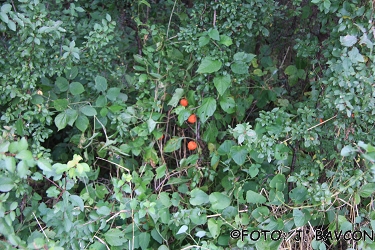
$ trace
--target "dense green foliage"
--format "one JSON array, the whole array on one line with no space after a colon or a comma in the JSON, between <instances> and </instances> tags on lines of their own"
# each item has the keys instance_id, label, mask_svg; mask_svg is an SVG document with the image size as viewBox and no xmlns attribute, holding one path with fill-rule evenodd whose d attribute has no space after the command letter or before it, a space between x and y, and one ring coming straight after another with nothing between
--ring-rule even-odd
<instances>
[{"instance_id":1,"label":"dense green foliage","mask_svg":"<svg viewBox=\"0 0 375 250\"><path fill-rule=\"evenodd\" d=\"M213 249L233 249L247 247L253 249L301 248L324 249L335 247L358 249L375 249L375 244L372 240L314 239L313 229L323 229L332 234L341 230L375 231L374 191L375 187L375 134L373 128L375 121L374 7L370 1L314 0L273 1L267 0L174 1L170 0L65 1L20 0L3 2L0 9L0 168L0 249ZM293 237L275 241L270 238L253 241L250 237L231 239L230 232L235 229L282 231ZM296 241L297 229L303 232L305 241ZM191 141L197 142L198 149L190 150L186 144ZM197 123L186 122L191 114L197 114ZM181 98L186 98L189 104L185 107L179 104Z\"/></svg>"}]
</instances>

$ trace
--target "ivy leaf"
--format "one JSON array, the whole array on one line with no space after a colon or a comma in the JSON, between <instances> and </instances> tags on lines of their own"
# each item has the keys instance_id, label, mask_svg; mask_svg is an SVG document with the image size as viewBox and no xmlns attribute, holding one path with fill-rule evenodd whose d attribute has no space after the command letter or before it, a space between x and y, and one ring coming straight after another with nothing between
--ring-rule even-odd
<instances>
[{"instance_id":1,"label":"ivy leaf","mask_svg":"<svg viewBox=\"0 0 375 250\"><path fill-rule=\"evenodd\" d=\"M172 138L167 142L165 147L164 148L164 152L169 153L174 151L180 149L181 145L181 142L183 138L179 137L174 137Z\"/></svg>"},{"instance_id":2,"label":"ivy leaf","mask_svg":"<svg viewBox=\"0 0 375 250\"><path fill-rule=\"evenodd\" d=\"M209 231L210 231L211 235L214 239L218 237L220 233L220 227L215 219L211 218L210 218L207 223Z\"/></svg>"},{"instance_id":3,"label":"ivy leaf","mask_svg":"<svg viewBox=\"0 0 375 250\"><path fill-rule=\"evenodd\" d=\"M209 57L205 57L207 58L204 58L198 68L197 73L212 73L217 71L221 68L222 64L222 62L218 60L211 60L213 59Z\"/></svg>"},{"instance_id":4,"label":"ivy leaf","mask_svg":"<svg viewBox=\"0 0 375 250\"><path fill-rule=\"evenodd\" d=\"M231 83L231 79L230 75L226 75L224 76L217 76L213 79L214 85L217 90L219 94L219 95L223 95L228 88L229 88Z\"/></svg>"},{"instance_id":5,"label":"ivy leaf","mask_svg":"<svg viewBox=\"0 0 375 250\"><path fill-rule=\"evenodd\" d=\"M201 122L204 123L208 120L207 119L213 115L215 111L217 106L216 101L214 98L210 97L206 98L204 98L202 106L197 110L198 117L199 117Z\"/></svg>"}]
</instances>

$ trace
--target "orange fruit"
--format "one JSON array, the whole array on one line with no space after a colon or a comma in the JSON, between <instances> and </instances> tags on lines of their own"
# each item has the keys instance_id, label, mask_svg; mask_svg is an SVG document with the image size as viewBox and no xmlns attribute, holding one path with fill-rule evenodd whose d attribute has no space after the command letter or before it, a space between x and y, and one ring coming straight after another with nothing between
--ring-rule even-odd
<instances>
[{"instance_id":1,"label":"orange fruit","mask_svg":"<svg viewBox=\"0 0 375 250\"><path fill-rule=\"evenodd\" d=\"M196 142L192 141L191 140L188 144L188 150L190 150L191 151L196 149L197 147L197 146Z\"/></svg>"},{"instance_id":2,"label":"orange fruit","mask_svg":"<svg viewBox=\"0 0 375 250\"><path fill-rule=\"evenodd\" d=\"M159 140L163 140L164 138L164 133L159 139Z\"/></svg>"},{"instance_id":3,"label":"orange fruit","mask_svg":"<svg viewBox=\"0 0 375 250\"><path fill-rule=\"evenodd\" d=\"M319 120L320 123L323 123L323 119L321 117Z\"/></svg>"},{"instance_id":4,"label":"orange fruit","mask_svg":"<svg viewBox=\"0 0 375 250\"><path fill-rule=\"evenodd\" d=\"M183 98L185 99L181 99L180 101L180 105L186 107L188 106L188 102L187 99Z\"/></svg>"},{"instance_id":5,"label":"orange fruit","mask_svg":"<svg viewBox=\"0 0 375 250\"><path fill-rule=\"evenodd\" d=\"M187 120L188 122L192 124L196 122L197 120L197 118L195 114L192 114L192 116L191 114Z\"/></svg>"}]
</instances>

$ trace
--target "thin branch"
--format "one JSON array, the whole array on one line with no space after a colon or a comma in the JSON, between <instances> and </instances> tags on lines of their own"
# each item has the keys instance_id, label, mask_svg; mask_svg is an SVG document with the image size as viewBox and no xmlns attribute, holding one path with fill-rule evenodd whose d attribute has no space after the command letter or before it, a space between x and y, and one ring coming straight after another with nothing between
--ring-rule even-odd
<instances>
[{"instance_id":1,"label":"thin branch","mask_svg":"<svg viewBox=\"0 0 375 250\"><path fill-rule=\"evenodd\" d=\"M35 215L33 211L32 213L38 224L41 229L41 230L46 238L49 243L49 239L45 233L40 223L39 222L39 221Z\"/></svg>"}]
</instances>

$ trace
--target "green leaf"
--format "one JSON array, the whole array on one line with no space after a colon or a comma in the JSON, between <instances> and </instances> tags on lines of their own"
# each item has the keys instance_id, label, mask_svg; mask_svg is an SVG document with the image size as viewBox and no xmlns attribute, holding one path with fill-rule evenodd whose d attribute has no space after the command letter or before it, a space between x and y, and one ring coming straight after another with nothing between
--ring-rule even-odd
<instances>
[{"instance_id":1,"label":"green leaf","mask_svg":"<svg viewBox=\"0 0 375 250\"><path fill-rule=\"evenodd\" d=\"M209 196L203 191L198 188L194 188L190 193L190 197L191 196L189 201L191 205L195 206L200 205L201 205L208 202L209 200Z\"/></svg>"},{"instance_id":2,"label":"green leaf","mask_svg":"<svg viewBox=\"0 0 375 250\"><path fill-rule=\"evenodd\" d=\"M310 219L311 218L310 213L307 212L309 211L303 210L303 211L298 209L294 209L293 212L294 224L295 222L296 227L300 227L305 225Z\"/></svg>"},{"instance_id":3,"label":"green leaf","mask_svg":"<svg viewBox=\"0 0 375 250\"><path fill-rule=\"evenodd\" d=\"M23 150L19 152L15 157L18 159L24 160L29 161L27 160L32 160L33 158L31 151L27 150Z\"/></svg>"},{"instance_id":4,"label":"green leaf","mask_svg":"<svg viewBox=\"0 0 375 250\"><path fill-rule=\"evenodd\" d=\"M103 77L101 76L97 76L95 79L95 88L99 91L103 92L107 90L107 80Z\"/></svg>"},{"instance_id":5,"label":"green leaf","mask_svg":"<svg viewBox=\"0 0 375 250\"><path fill-rule=\"evenodd\" d=\"M105 206L101 206L100 208L96 210L99 215L103 215L106 216L110 214L111 213L111 209L109 207Z\"/></svg>"},{"instance_id":6,"label":"green leaf","mask_svg":"<svg viewBox=\"0 0 375 250\"><path fill-rule=\"evenodd\" d=\"M3 168L7 169L10 173L14 173L16 168L16 162L14 157L10 157L6 156L5 157L1 162L0 160L0 169L4 169Z\"/></svg>"},{"instance_id":7,"label":"green leaf","mask_svg":"<svg viewBox=\"0 0 375 250\"><path fill-rule=\"evenodd\" d=\"M225 97L220 99L220 105L223 110L224 111L229 114L231 114L235 112L235 109L236 105L235 101L233 97Z\"/></svg>"},{"instance_id":8,"label":"green leaf","mask_svg":"<svg viewBox=\"0 0 375 250\"><path fill-rule=\"evenodd\" d=\"M166 172L166 164L164 164L156 168L156 177L154 178L159 179L165 176Z\"/></svg>"},{"instance_id":9,"label":"green leaf","mask_svg":"<svg viewBox=\"0 0 375 250\"><path fill-rule=\"evenodd\" d=\"M73 126L73 125L76 120L78 116L78 112L76 110L72 109L69 109L65 110L66 115L68 124L71 126Z\"/></svg>"},{"instance_id":10,"label":"green leaf","mask_svg":"<svg viewBox=\"0 0 375 250\"><path fill-rule=\"evenodd\" d=\"M7 24L9 28L10 29L14 31L16 31L16 25L12 20L8 20L8 23Z\"/></svg>"},{"instance_id":11,"label":"green leaf","mask_svg":"<svg viewBox=\"0 0 375 250\"><path fill-rule=\"evenodd\" d=\"M217 76L213 79L214 85L217 90L219 94L219 95L223 95L228 88L230 87L231 83L231 79L230 75L226 75L224 76Z\"/></svg>"},{"instance_id":12,"label":"green leaf","mask_svg":"<svg viewBox=\"0 0 375 250\"><path fill-rule=\"evenodd\" d=\"M206 36L201 36L199 39L199 46L202 47L206 45L210 42L210 40L209 36L208 36L204 35Z\"/></svg>"},{"instance_id":13,"label":"green leaf","mask_svg":"<svg viewBox=\"0 0 375 250\"><path fill-rule=\"evenodd\" d=\"M7 4L3 4L1 7L1 12L5 13L9 13L7 12L11 11L12 7L11 4L5 3Z\"/></svg>"},{"instance_id":14,"label":"green leaf","mask_svg":"<svg viewBox=\"0 0 375 250\"><path fill-rule=\"evenodd\" d=\"M37 104L41 104L45 101L44 100L43 96L36 94L32 96L31 103L37 105Z\"/></svg>"},{"instance_id":15,"label":"green leaf","mask_svg":"<svg viewBox=\"0 0 375 250\"><path fill-rule=\"evenodd\" d=\"M218 149L218 154L221 155L227 155L229 154L231 149L235 144L232 140L225 140L220 146Z\"/></svg>"},{"instance_id":16,"label":"green leaf","mask_svg":"<svg viewBox=\"0 0 375 250\"><path fill-rule=\"evenodd\" d=\"M348 35L344 36L340 36L340 41L343 46L350 47L354 45L357 41L358 40L356 36Z\"/></svg>"},{"instance_id":17,"label":"green leaf","mask_svg":"<svg viewBox=\"0 0 375 250\"><path fill-rule=\"evenodd\" d=\"M107 243L112 246L123 246L127 241L127 239L125 237L125 233L118 229L109 229L104 235L105 238Z\"/></svg>"},{"instance_id":18,"label":"green leaf","mask_svg":"<svg viewBox=\"0 0 375 250\"><path fill-rule=\"evenodd\" d=\"M229 197L228 196L218 192L214 192L209 195L209 200L211 204L211 208L215 210L222 210L228 207L229 207L231 201Z\"/></svg>"},{"instance_id":19,"label":"green leaf","mask_svg":"<svg viewBox=\"0 0 375 250\"><path fill-rule=\"evenodd\" d=\"M247 159L248 151L245 147L239 146L233 146L230 151L231 157L235 162L235 163L239 165L243 165Z\"/></svg>"},{"instance_id":20,"label":"green leaf","mask_svg":"<svg viewBox=\"0 0 375 250\"><path fill-rule=\"evenodd\" d=\"M375 183L368 183L364 185L360 188L360 192L359 193L361 197L367 198L374 194L375 190Z\"/></svg>"},{"instance_id":21,"label":"green leaf","mask_svg":"<svg viewBox=\"0 0 375 250\"><path fill-rule=\"evenodd\" d=\"M61 92L63 92L67 91L69 87L69 83L67 79L63 77L57 77L55 83L58 88Z\"/></svg>"},{"instance_id":22,"label":"green leaf","mask_svg":"<svg viewBox=\"0 0 375 250\"><path fill-rule=\"evenodd\" d=\"M4 141L0 143L0 153L3 153L8 152L10 143L9 141Z\"/></svg>"},{"instance_id":23,"label":"green leaf","mask_svg":"<svg viewBox=\"0 0 375 250\"><path fill-rule=\"evenodd\" d=\"M231 64L231 69L233 73L238 74L248 74L249 66L249 65L243 62L235 62Z\"/></svg>"},{"instance_id":24,"label":"green leaf","mask_svg":"<svg viewBox=\"0 0 375 250\"><path fill-rule=\"evenodd\" d=\"M187 229L188 231L188 226L184 225L182 225L176 234L176 235L184 233L186 233Z\"/></svg>"},{"instance_id":25,"label":"green leaf","mask_svg":"<svg viewBox=\"0 0 375 250\"><path fill-rule=\"evenodd\" d=\"M72 95L78 95L84 92L84 88L82 84L78 82L72 82L69 87L69 89Z\"/></svg>"},{"instance_id":26,"label":"green leaf","mask_svg":"<svg viewBox=\"0 0 375 250\"><path fill-rule=\"evenodd\" d=\"M212 73L217 71L220 70L221 66L222 66L222 62L218 60L213 60L212 58L208 57L207 57L203 59L197 70L197 73Z\"/></svg>"},{"instance_id":27,"label":"green leaf","mask_svg":"<svg viewBox=\"0 0 375 250\"><path fill-rule=\"evenodd\" d=\"M233 57L234 61L240 62L249 63L256 57L256 55L243 52L240 52L236 53Z\"/></svg>"},{"instance_id":28,"label":"green leaf","mask_svg":"<svg viewBox=\"0 0 375 250\"><path fill-rule=\"evenodd\" d=\"M157 123L151 118L150 117L147 121L147 126L150 133L155 129Z\"/></svg>"},{"instance_id":29,"label":"green leaf","mask_svg":"<svg viewBox=\"0 0 375 250\"><path fill-rule=\"evenodd\" d=\"M84 105L86 106L82 106L80 109L80 110L84 115L88 116L92 116L97 115L97 111L95 110L96 109L88 105Z\"/></svg>"},{"instance_id":30,"label":"green leaf","mask_svg":"<svg viewBox=\"0 0 375 250\"><path fill-rule=\"evenodd\" d=\"M174 151L180 149L181 145L181 142L183 138L179 137L174 137L169 140L168 141L165 146L164 148L164 152L169 153Z\"/></svg>"},{"instance_id":31,"label":"green leaf","mask_svg":"<svg viewBox=\"0 0 375 250\"><path fill-rule=\"evenodd\" d=\"M46 172L51 172L53 171L51 166L50 162L45 159L41 158L42 159L37 160L37 164L40 169L43 170L44 174Z\"/></svg>"},{"instance_id":32,"label":"green leaf","mask_svg":"<svg viewBox=\"0 0 375 250\"><path fill-rule=\"evenodd\" d=\"M207 223L209 231L212 237L215 239L220 235L220 227L215 219L211 218L209 220L208 218L208 223Z\"/></svg>"},{"instance_id":33,"label":"green leaf","mask_svg":"<svg viewBox=\"0 0 375 250\"><path fill-rule=\"evenodd\" d=\"M289 65L284 71L285 74L290 75L296 75L298 71L298 70L295 65Z\"/></svg>"},{"instance_id":34,"label":"green leaf","mask_svg":"<svg viewBox=\"0 0 375 250\"><path fill-rule=\"evenodd\" d=\"M63 112L59 114L55 117L54 121L55 123L55 124L58 129L59 130L64 129L68 123L68 119L66 113L67 112Z\"/></svg>"},{"instance_id":35,"label":"green leaf","mask_svg":"<svg viewBox=\"0 0 375 250\"><path fill-rule=\"evenodd\" d=\"M24 161L20 161L17 165L17 173L20 178L26 179L31 173L31 171L29 171L29 167L27 163Z\"/></svg>"},{"instance_id":36,"label":"green leaf","mask_svg":"<svg viewBox=\"0 0 375 250\"><path fill-rule=\"evenodd\" d=\"M100 95L97 99L95 103L97 107L105 107L107 104L107 100L106 96Z\"/></svg>"},{"instance_id":37,"label":"green leaf","mask_svg":"<svg viewBox=\"0 0 375 250\"><path fill-rule=\"evenodd\" d=\"M78 67L75 66L65 72L66 79L67 78L71 80L73 80L78 74Z\"/></svg>"},{"instance_id":38,"label":"green leaf","mask_svg":"<svg viewBox=\"0 0 375 250\"><path fill-rule=\"evenodd\" d=\"M248 190L246 194L246 199L248 203L253 204L261 204L266 202L266 198L262 195L254 192L255 191L249 190Z\"/></svg>"},{"instance_id":39,"label":"green leaf","mask_svg":"<svg viewBox=\"0 0 375 250\"><path fill-rule=\"evenodd\" d=\"M233 44L232 39L229 37L225 35L221 35L220 38L220 39L219 43L225 45L225 46L229 46Z\"/></svg>"},{"instance_id":40,"label":"green leaf","mask_svg":"<svg viewBox=\"0 0 375 250\"><path fill-rule=\"evenodd\" d=\"M0 14L0 18L4 23L8 23L9 22L9 18L7 14L1 11Z\"/></svg>"},{"instance_id":41,"label":"green leaf","mask_svg":"<svg viewBox=\"0 0 375 250\"><path fill-rule=\"evenodd\" d=\"M184 94L184 90L181 88L177 88L175 91L175 92L171 99L167 105L169 105L175 107L178 105L180 100Z\"/></svg>"},{"instance_id":42,"label":"green leaf","mask_svg":"<svg viewBox=\"0 0 375 250\"><path fill-rule=\"evenodd\" d=\"M270 187L273 188L274 188L278 191L283 191L285 189L286 185L286 179L284 175L282 174L278 174L274 176L270 183Z\"/></svg>"},{"instance_id":43,"label":"green leaf","mask_svg":"<svg viewBox=\"0 0 375 250\"><path fill-rule=\"evenodd\" d=\"M219 41L220 39L219 33L217 29L210 29L208 32L209 37L214 40Z\"/></svg>"},{"instance_id":44,"label":"green leaf","mask_svg":"<svg viewBox=\"0 0 375 250\"><path fill-rule=\"evenodd\" d=\"M112 101L115 101L118 96L119 96L120 92L120 88L109 88L106 95L107 98Z\"/></svg>"},{"instance_id":45,"label":"green leaf","mask_svg":"<svg viewBox=\"0 0 375 250\"><path fill-rule=\"evenodd\" d=\"M53 105L54 103L54 108L58 111L62 111L66 109L68 107L69 103L67 99L56 99L55 101L54 99Z\"/></svg>"},{"instance_id":46,"label":"green leaf","mask_svg":"<svg viewBox=\"0 0 375 250\"><path fill-rule=\"evenodd\" d=\"M139 236L139 244L142 250L148 249L148 246L150 242L150 233L148 232L142 232Z\"/></svg>"},{"instance_id":47,"label":"green leaf","mask_svg":"<svg viewBox=\"0 0 375 250\"><path fill-rule=\"evenodd\" d=\"M341 150L341 156L346 157L352 155L355 151L356 153L356 149L351 146L352 145L348 145L344 147Z\"/></svg>"},{"instance_id":48,"label":"green leaf","mask_svg":"<svg viewBox=\"0 0 375 250\"><path fill-rule=\"evenodd\" d=\"M290 191L289 196L296 204L300 204L304 202L307 198L308 192L307 188L303 186L297 186L297 187Z\"/></svg>"},{"instance_id":49,"label":"green leaf","mask_svg":"<svg viewBox=\"0 0 375 250\"><path fill-rule=\"evenodd\" d=\"M0 191L3 192L8 192L13 188L15 184L14 185L14 180L10 178L6 177L4 177L0 176Z\"/></svg>"},{"instance_id":50,"label":"green leaf","mask_svg":"<svg viewBox=\"0 0 375 250\"><path fill-rule=\"evenodd\" d=\"M89 122L88 118L84 115L78 115L78 116L75 122L75 126L82 132L83 132L87 129Z\"/></svg>"},{"instance_id":51,"label":"green leaf","mask_svg":"<svg viewBox=\"0 0 375 250\"><path fill-rule=\"evenodd\" d=\"M209 117L211 117L214 113L216 109L217 105L216 106L216 101L214 98L210 97L206 98L204 98L203 103L199 109L198 107L197 113L199 118L202 123L205 123Z\"/></svg>"},{"instance_id":52,"label":"green leaf","mask_svg":"<svg viewBox=\"0 0 375 250\"><path fill-rule=\"evenodd\" d=\"M259 207L252 211L251 214L257 221L261 223L261 222L265 221L268 217L270 213L268 207L262 206L263 207Z\"/></svg>"}]
</instances>

